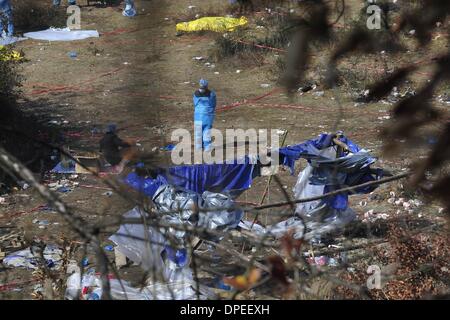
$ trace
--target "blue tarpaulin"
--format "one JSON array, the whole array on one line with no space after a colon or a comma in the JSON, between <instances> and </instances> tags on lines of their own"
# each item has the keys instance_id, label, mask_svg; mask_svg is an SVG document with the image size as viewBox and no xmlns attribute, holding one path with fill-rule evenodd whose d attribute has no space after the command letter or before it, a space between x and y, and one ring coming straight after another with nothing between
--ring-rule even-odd
<instances>
[{"instance_id":1,"label":"blue tarpaulin","mask_svg":"<svg viewBox=\"0 0 450 320\"><path fill-rule=\"evenodd\" d=\"M308 165L300 174L294 189L294 194L297 199L319 196L344 187L357 185L370 181L381 178L384 170L369 168L377 160L352 141L344 136L336 137L348 147L339 149L335 142L336 134L321 134L318 138L309 140L302 143L281 148L278 151L279 160L279 164L289 167L293 175L296 161L303 159L308 160ZM143 177L134 172L126 177L125 182L133 188L152 198L159 210L163 209L162 203L168 208L165 212L173 211L173 207L179 207L179 196L174 196L170 192L163 200L159 199L159 204L155 199L159 194L158 188L174 188L173 193L178 195L186 190L198 195L196 199L207 191L215 193L227 194L230 202L241 193L251 187L253 179L260 175L261 164L246 157L244 163L204 164L177 166L151 173L153 177ZM337 195L306 203L298 203L295 210L296 214L302 217L306 227L315 232L312 237L319 240L321 234L345 225L354 219L356 215L348 205L348 198L350 194L345 192ZM177 264L183 261L183 252L165 247L168 258ZM374 190L377 186L370 186L353 191L359 193L368 193ZM242 217L243 212L238 212L241 216L231 216L237 224ZM228 212L214 216L221 218L227 217ZM185 206L191 211L190 204Z\"/></svg>"},{"instance_id":2,"label":"blue tarpaulin","mask_svg":"<svg viewBox=\"0 0 450 320\"><path fill-rule=\"evenodd\" d=\"M302 143L285 147L279 149L280 160L280 164L290 167L291 173L294 173L295 162L301 158L317 162L330 160L330 159L320 154L320 151L331 146L335 145L333 141L334 135L330 134L322 134L316 139L312 139ZM362 149L352 141L344 136L342 136L337 139L339 140L348 146L350 152L355 154L361 151ZM367 157L366 165L373 163L376 159L371 157Z\"/></svg>"},{"instance_id":3,"label":"blue tarpaulin","mask_svg":"<svg viewBox=\"0 0 450 320\"><path fill-rule=\"evenodd\" d=\"M62 173L67 174L72 173L76 173L75 164L75 162L74 161L70 161L68 167L64 167L61 161L50 171L53 173Z\"/></svg>"},{"instance_id":4,"label":"blue tarpaulin","mask_svg":"<svg viewBox=\"0 0 450 320\"><path fill-rule=\"evenodd\" d=\"M244 191L250 188L254 177L259 176L259 170L257 170L257 165L252 163L249 158L246 158L244 163L203 164L180 166L175 166L159 172L156 179L140 177L135 172L131 173L126 177L125 182L132 187L148 196L152 197L156 191L161 185L170 184L186 190L192 191L200 194L206 191L221 193L227 193L233 196L237 196Z\"/></svg>"},{"instance_id":5,"label":"blue tarpaulin","mask_svg":"<svg viewBox=\"0 0 450 320\"><path fill-rule=\"evenodd\" d=\"M338 155L334 153L338 157L333 157L325 156L326 153L320 152L324 149L337 146L333 141L335 135L329 134L322 134L316 139L312 139L300 144L285 147L279 150L281 164L289 167L292 173L294 172L295 162L301 158L307 159L313 169L309 181L311 185L320 185L324 186L323 194L348 186L352 186L379 179L382 175L382 170L374 171L369 167L377 160L366 151L345 136L338 137L338 140L347 145L349 153ZM348 206L348 193L342 193L322 200L329 207L336 210L346 210ZM372 186L355 190L358 193L368 193L374 190L377 186Z\"/></svg>"},{"instance_id":6,"label":"blue tarpaulin","mask_svg":"<svg viewBox=\"0 0 450 320\"><path fill-rule=\"evenodd\" d=\"M285 147L279 149L279 163L290 168L292 174L294 172L295 162L301 158L307 159L313 168L313 173L310 179L311 185L325 185L324 192L329 192L345 186L350 186L359 184L379 178L381 171L374 175L369 166L377 160L366 151L344 136L337 138L348 146L350 154L343 154L336 159L325 156L321 151L335 145L333 141L335 135L329 134L322 134L316 139L312 139L302 143ZM126 177L125 182L146 195L152 197L156 191L161 185L170 184L186 190L192 191L200 194L206 191L222 193L227 193L235 197L251 186L253 178L259 176L260 169L259 165L252 162L247 156L243 164L234 163L175 166L159 172L156 179L140 177L135 173L131 173ZM340 194L325 200L327 204L336 209L346 209L348 204L348 194ZM375 187L368 187L357 191L361 193L371 192Z\"/></svg>"}]
</instances>

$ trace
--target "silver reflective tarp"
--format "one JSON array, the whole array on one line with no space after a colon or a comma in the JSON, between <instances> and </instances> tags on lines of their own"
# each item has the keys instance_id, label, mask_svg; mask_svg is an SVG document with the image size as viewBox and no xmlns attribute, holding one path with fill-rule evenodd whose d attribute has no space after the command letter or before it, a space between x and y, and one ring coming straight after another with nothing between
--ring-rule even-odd
<instances>
[{"instance_id":1,"label":"silver reflective tarp","mask_svg":"<svg viewBox=\"0 0 450 320\"><path fill-rule=\"evenodd\" d=\"M166 228L147 226L143 224L123 224L115 234L109 238L117 245L117 250L147 271L152 270L161 275L164 279L172 281L183 279L191 279L192 275L187 263L181 267L169 260L164 260L162 254L166 246L174 245L173 240L177 240L176 247L187 247L185 232L176 226L190 226L214 230L226 231L236 227L243 215L243 211L227 196L219 193L205 192L201 195L189 191L181 190L169 185L159 187L153 198L159 222L174 225L174 227ZM123 218L141 218L145 216L149 221L149 216L137 206L125 214ZM221 236L210 236L210 240L220 240Z\"/></svg>"}]
</instances>

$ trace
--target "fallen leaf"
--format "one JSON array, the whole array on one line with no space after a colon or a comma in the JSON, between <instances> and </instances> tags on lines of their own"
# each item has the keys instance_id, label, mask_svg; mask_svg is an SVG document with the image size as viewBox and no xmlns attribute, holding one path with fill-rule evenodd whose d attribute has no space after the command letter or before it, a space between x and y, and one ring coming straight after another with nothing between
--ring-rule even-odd
<instances>
[{"instance_id":1,"label":"fallen leaf","mask_svg":"<svg viewBox=\"0 0 450 320\"><path fill-rule=\"evenodd\" d=\"M261 276L261 272L258 268L254 268L246 275L240 275L233 277L224 277L223 281L224 283L233 287L238 290L242 291L247 289L254 285L260 278Z\"/></svg>"}]
</instances>

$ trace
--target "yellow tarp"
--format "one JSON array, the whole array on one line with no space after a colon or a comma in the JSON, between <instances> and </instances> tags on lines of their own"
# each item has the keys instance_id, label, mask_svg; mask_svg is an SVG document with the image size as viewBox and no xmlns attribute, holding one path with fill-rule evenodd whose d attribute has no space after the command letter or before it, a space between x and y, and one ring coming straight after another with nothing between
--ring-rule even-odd
<instances>
[{"instance_id":1,"label":"yellow tarp","mask_svg":"<svg viewBox=\"0 0 450 320\"><path fill-rule=\"evenodd\" d=\"M9 49L7 47L0 45L0 61L19 61L23 59L23 56L17 51Z\"/></svg>"},{"instance_id":2,"label":"yellow tarp","mask_svg":"<svg viewBox=\"0 0 450 320\"><path fill-rule=\"evenodd\" d=\"M245 26L249 23L246 17L237 18L219 17L204 17L199 19L187 22L177 23L176 28L177 32L188 32L203 31L226 32L228 31L233 32L236 28Z\"/></svg>"}]
</instances>

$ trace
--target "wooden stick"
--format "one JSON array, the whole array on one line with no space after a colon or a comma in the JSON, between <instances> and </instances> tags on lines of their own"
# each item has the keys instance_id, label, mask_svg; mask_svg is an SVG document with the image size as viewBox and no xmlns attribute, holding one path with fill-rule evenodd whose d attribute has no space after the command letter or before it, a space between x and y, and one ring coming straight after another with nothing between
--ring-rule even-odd
<instances>
[{"instance_id":1,"label":"wooden stick","mask_svg":"<svg viewBox=\"0 0 450 320\"><path fill-rule=\"evenodd\" d=\"M270 175L267 182L264 192L260 201L260 206L263 205L263 204L268 193L268 192L271 182L273 175ZM283 138L281 146L282 148L284 145L289 131L286 131ZM257 213L254 219L250 228L251 231L252 229L254 224L256 223L259 213Z\"/></svg>"},{"instance_id":2,"label":"wooden stick","mask_svg":"<svg viewBox=\"0 0 450 320\"><path fill-rule=\"evenodd\" d=\"M268 193L268 192L271 182L273 175L270 175L267 182L264 192L260 201L260 205L262 205L263 204ZM281 146L282 148L284 145L286 140L287 134L288 136L288 131L285 132Z\"/></svg>"}]
</instances>

